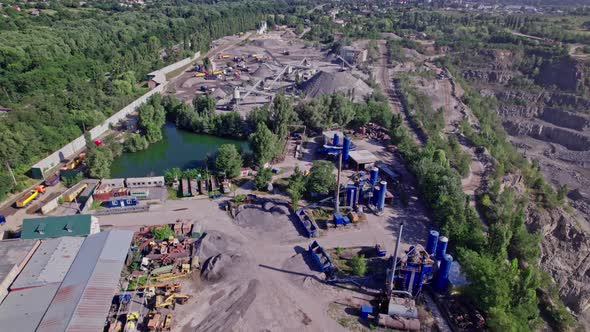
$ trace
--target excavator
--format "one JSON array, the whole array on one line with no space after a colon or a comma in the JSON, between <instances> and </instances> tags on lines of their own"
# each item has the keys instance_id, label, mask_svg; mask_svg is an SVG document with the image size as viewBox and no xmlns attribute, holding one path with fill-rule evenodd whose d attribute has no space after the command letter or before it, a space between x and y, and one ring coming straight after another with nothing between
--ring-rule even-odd
<instances>
[{"instance_id":1,"label":"excavator","mask_svg":"<svg viewBox=\"0 0 590 332\"><path fill-rule=\"evenodd\" d=\"M156 299L154 308L157 309L164 307L171 307L173 308L176 303L180 304L184 304L191 297L188 295L183 294L179 294L175 293L177 294L173 294L169 295L164 301L164 296L160 295L156 296Z\"/></svg>"}]
</instances>

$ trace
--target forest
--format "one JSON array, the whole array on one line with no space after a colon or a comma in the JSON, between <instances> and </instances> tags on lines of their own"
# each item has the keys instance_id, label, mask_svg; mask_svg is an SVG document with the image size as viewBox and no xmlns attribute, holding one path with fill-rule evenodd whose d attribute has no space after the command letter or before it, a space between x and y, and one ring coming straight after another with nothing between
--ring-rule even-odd
<instances>
[{"instance_id":1,"label":"forest","mask_svg":"<svg viewBox=\"0 0 590 332\"><path fill-rule=\"evenodd\" d=\"M0 119L0 159L3 165L0 172L0 200L12 189L18 191L27 184L26 172L32 164L99 123L147 90L143 82L147 73L183 58L196 51L209 49L211 41L220 37L255 28L256 23L268 16L289 11L290 7L278 2L226 2L218 4L199 4L180 1L176 4L159 3L142 9L117 7L71 8L55 2L37 18L9 7L2 11L7 16L0 22L0 106L13 110ZM15 172L19 185L14 189L5 167L6 162Z\"/></svg>"}]
</instances>

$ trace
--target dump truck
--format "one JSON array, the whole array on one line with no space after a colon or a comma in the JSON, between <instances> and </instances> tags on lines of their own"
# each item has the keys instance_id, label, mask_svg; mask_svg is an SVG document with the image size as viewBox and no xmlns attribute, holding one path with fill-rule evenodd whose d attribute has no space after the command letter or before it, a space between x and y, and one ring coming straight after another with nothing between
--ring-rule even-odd
<instances>
[{"instance_id":1,"label":"dump truck","mask_svg":"<svg viewBox=\"0 0 590 332\"><path fill-rule=\"evenodd\" d=\"M81 195L80 194L88 185L87 183L83 183L71 190L63 196L65 202L71 202L75 200L77 196Z\"/></svg>"},{"instance_id":2,"label":"dump truck","mask_svg":"<svg viewBox=\"0 0 590 332\"><path fill-rule=\"evenodd\" d=\"M16 207L17 207L21 208L26 206L32 202L32 201L38 197L39 193L38 191L33 189L29 191L20 197L16 202Z\"/></svg>"}]
</instances>

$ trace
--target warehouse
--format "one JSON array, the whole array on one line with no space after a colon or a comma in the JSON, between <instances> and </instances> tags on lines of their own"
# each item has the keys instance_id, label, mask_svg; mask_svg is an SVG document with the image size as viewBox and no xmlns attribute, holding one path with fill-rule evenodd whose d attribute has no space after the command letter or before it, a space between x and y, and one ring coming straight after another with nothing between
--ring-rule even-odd
<instances>
[{"instance_id":1,"label":"warehouse","mask_svg":"<svg viewBox=\"0 0 590 332\"><path fill-rule=\"evenodd\" d=\"M0 241L0 257L2 257L2 262L0 265L0 302L8 293L8 289L17 276L22 270L26 263L34 253L39 244L37 240L30 240L12 239L10 240L6 240Z\"/></svg>"},{"instance_id":2,"label":"warehouse","mask_svg":"<svg viewBox=\"0 0 590 332\"><path fill-rule=\"evenodd\" d=\"M35 240L27 240L40 242L39 246L10 288L10 292L0 306L0 325L11 331L34 331L37 327L52 300L78 252L84 240L84 237L64 237L55 239Z\"/></svg>"},{"instance_id":3,"label":"warehouse","mask_svg":"<svg viewBox=\"0 0 590 332\"><path fill-rule=\"evenodd\" d=\"M86 238L64 279L51 302L38 327L37 331L102 331L114 296L119 289L119 280L122 269L128 254L133 232L120 230L113 230L92 235Z\"/></svg>"},{"instance_id":4,"label":"warehouse","mask_svg":"<svg viewBox=\"0 0 590 332\"><path fill-rule=\"evenodd\" d=\"M114 230L83 237L67 237L31 241L39 244L37 249L10 288L10 292L0 306L0 324L8 331L72 331L76 330L99 331L104 325L113 297L119 288L119 277L127 256L133 233L129 231Z\"/></svg>"},{"instance_id":5,"label":"warehouse","mask_svg":"<svg viewBox=\"0 0 590 332\"><path fill-rule=\"evenodd\" d=\"M98 218L90 215L80 214L75 215L65 216L48 217L28 219L24 219L21 232L21 239L34 239L53 238L65 236L84 236L100 232L100 227Z\"/></svg>"}]
</instances>

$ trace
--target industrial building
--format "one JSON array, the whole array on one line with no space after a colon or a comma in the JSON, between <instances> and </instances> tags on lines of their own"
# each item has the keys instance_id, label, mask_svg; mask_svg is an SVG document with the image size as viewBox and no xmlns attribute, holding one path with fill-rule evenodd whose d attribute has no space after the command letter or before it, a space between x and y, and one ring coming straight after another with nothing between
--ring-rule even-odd
<instances>
[{"instance_id":1,"label":"industrial building","mask_svg":"<svg viewBox=\"0 0 590 332\"><path fill-rule=\"evenodd\" d=\"M340 52L340 56L346 61L351 64L356 64L366 62L368 57L368 50L364 49L363 50L353 47L349 46L345 46L341 48Z\"/></svg>"},{"instance_id":2,"label":"industrial building","mask_svg":"<svg viewBox=\"0 0 590 332\"><path fill-rule=\"evenodd\" d=\"M131 231L114 230L83 237L65 237L53 239L28 240L37 244L36 249L10 288L10 292L0 306L0 323L5 331L100 331L103 327L114 295L119 289L119 279L122 268L127 257L132 235ZM0 241L0 249L4 243L9 241Z\"/></svg>"},{"instance_id":3,"label":"industrial building","mask_svg":"<svg viewBox=\"0 0 590 332\"><path fill-rule=\"evenodd\" d=\"M125 180L127 188L148 187L153 187L164 186L164 177L162 176L158 176L154 177L132 178L128 178Z\"/></svg>"},{"instance_id":4,"label":"industrial building","mask_svg":"<svg viewBox=\"0 0 590 332\"><path fill-rule=\"evenodd\" d=\"M367 169L371 168L378 159L374 154L369 151L365 150L360 150L356 151L349 151L349 159L351 162L351 168L352 168L358 171Z\"/></svg>"},{"instance_id":5,"label":"industrial building","mask_svg":"<svg viewBox=\"0 0 590 332\"><path fill-rule=\"evenodd\" d=\"M65 236L84 236L100 232L100 227L98 218L90 215L78 214L77 215L48 217L28 219L24 219L21 232L21 239L34 239L53 238Z\"/></svg>"},{"instance_id":6,"label":"industrial building","mask_svg":"<svg viewBox=\"0 0 590 332\"><path fill-rule=\"evenodd\" d=\"M2 301L8 293L9 287L26 264L39 244L37 240L30 240L12 239L10 240L4 240L0 241L0 257L2 257L2 262L0 265L0 301Z\"/></svg>"}]
</instances>

